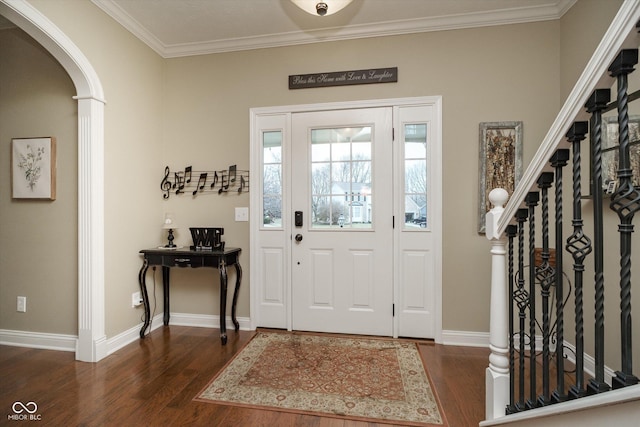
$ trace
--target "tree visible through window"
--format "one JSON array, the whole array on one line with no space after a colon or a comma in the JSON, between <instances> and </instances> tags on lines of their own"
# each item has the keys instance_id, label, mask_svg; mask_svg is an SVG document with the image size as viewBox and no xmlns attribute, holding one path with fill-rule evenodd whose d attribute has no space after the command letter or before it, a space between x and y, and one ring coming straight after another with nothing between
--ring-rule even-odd
<instances>
[{"instance_id":1,"label":"tree visible through window","mask_svg":"<svg viewBox=\"0 0 640 427\"><path fill-rule=\"evenodd\" d=\"M263 226L268 227L282 227L282 131L270 131L263 133L262 139L263 151Z\"/></svg>"},{"instance_id":2,"label":"tree visible through window","mask_svg":"<svg viewBox=\"0 0 640 427\"><path fill-rule=\"evenodd\" d=\"M373 201L371 180L372 172L372 146L370 126L348 128L313 129L311 135L312 146L311 163L311 203L312 227L317 229L328 228L371 228L372 224L371 214Z\"/></svg>"},{"instance_id":3,"label":"tree visible through window","mask_svg":"<svg viewBox=\"0 0 640 427\"><path fill-rule=\"evenodd\" d=\"M410 228L427 228L427 212L427 124L404 124L404 195L405 229Z\"/></svg>"}]
</instances>

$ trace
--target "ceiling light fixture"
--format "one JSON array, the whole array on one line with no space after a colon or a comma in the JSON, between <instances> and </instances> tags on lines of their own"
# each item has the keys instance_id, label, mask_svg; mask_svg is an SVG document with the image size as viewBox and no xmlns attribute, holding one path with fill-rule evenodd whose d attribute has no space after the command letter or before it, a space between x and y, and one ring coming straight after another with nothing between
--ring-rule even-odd
<instances>
[{"instance_id":1,"label":"ceiling light fixture","mask_svg":"<svg viewBox=\"0 0 640 427\"><path fill-rule=\"evenodd\" d=\"M352 0L290 0L298 7L308 13L315 16L327 16L338 12L344 8L352 2Z\"/></svg>"}]
</instances>

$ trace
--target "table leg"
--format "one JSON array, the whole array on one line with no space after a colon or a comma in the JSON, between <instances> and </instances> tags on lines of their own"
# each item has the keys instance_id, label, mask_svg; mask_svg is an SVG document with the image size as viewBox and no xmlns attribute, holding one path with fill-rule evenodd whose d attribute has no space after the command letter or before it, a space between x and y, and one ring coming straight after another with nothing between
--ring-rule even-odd
<instances>
[{"instance_id":1,"label":"table leg","mask_svg":"<svg viewBox=\"0 0 640 427\"><path fill-rule=\"evenodd\" d=\"M147 259L144 259L142 268L139 273L139 282L144 308L144 321L143 326L140 331L140 338L144 338L146 329L150 326L150 306L146 284L146 273L148 269L149 264Z\"/></svg>"},{"instance_id":2,"label":"table leg","mask_svg":"<svg viewBox=\"0 0 640 427\"><path fill-rule=\"evenodd\" d=\"M236 274L236 281L233 298L232 307L232 320L236 331L238 331L240 326L237 320L236 315L236 308L241 281L242 275L242 270L238 260L237 259L235 264Z\"/></svg>"},{"instance_id":3,"label":"table leg","mask_svg":"<svg viewBox=\"0 0 640 427\"><path fill-rule=\"evenodd\" d=\"M219 263L220 281L220 328L221 340L223 345L227 343L226 324L226 310L227 288L227 277L226 264L224 259L221 259Z\"/></svg>"},{"instance_id":4,"label":"table leg","mask_svg":"<svg viewBox=\"0 0 640 427\"><path fill-rule=\"evenodd\" d=\"M162 266L163 277L163 281L164 313L163 322L165 326L169 325L170 313L169 291L170 287L170 268Z\"/></svg>"}]
</instances>

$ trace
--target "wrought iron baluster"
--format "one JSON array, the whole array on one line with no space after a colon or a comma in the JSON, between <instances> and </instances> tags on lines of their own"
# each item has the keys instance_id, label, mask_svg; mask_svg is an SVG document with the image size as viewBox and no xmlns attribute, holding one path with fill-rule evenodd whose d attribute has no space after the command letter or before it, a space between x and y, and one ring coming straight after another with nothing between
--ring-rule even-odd
<instances>
[{"instance_id":1,"label":"wrought iron baluster","mask_svg":"<svg viewBox=\"0 0 640 427\"><path fill-rule=\"evenodd\" d=\"M526 310L529 304L529 296L525 287L524 270L524 235L525 223L528 217L528 209L523 208L516 211L516 220L518 224L518 272L517 289L514 296L519 309L519 346L518 350L519 364L519 396L518 401L515 405L516 411L521 411L526 409L525 404L525 340L526 332L525 328Z\"/></svg>"},{"instance_id":2,"label":"wrought iron baluster","mask_svg":"<svg viewBox=\"0 0 640 427\"><path fill-rule=\"evenodd\" d=\"M538 186L541 190L542 202L542 237L543 245L541 255L541 264L535 267L535 271L536 277L541 286L542 306L542 336L543 340L542 359L542 368L543 394L538 397L538 403L541 407L550 403L550 387L549 383L550 353L549 345L550 339L549 304L550 289L554 279L555 271L549 262L550 257L549 246L549 218L548 191L552 184L554 179L554 174L550 172L546 172L541 174L537 182Z\"/></svg>"},{"instance_id":3,"label":"wrought iron baluster","mask_svg":"<svg viewBox=\"0 0 640 427\"><path fill-rule=\"evenodd\" d=\"M587 394L584 385L584 331L583 308L583 285L584 259L592 251L591 240L583 233L583 225L581 203L581 160L580 145L588 131L588 125L586 121L574 123L567 134L567 139L572 143L573 159L573 233L567 239L566 249L572 256L574 260L573 268L574 272L575 294L575 333L576 355L576 384L569 389L570 396L574 398L582 397Z\"/></svg>"},{"instance_id":4,"label":"wrought iron baluster","mask_svg":"<svg viewBox=\"0 0 640 427\"><path fill-rule=\"evenodd\" d=\"M517 412L515 404L515 355L514 340L515 336L514 327L514 239L517 234L517 225L508 225L506 231L508 238L508 275L509 297L508 303L509 317L509 372L510 394L509 404L506 409L506 414L509 414Z\"/></svg>"},{"instance_id":5,"label":"wrought iron baluster","mask_svg":"<svg viewBox=\"0 0 640 427\"><path fill-rule=\"evenodd\" d=\"M602 120L602 113L610 99L610 89L598 89L593 92L586 104L587 111L591 113L590 126L590 135L592 155L592 184L594 227L594 246L595 292L595 378L591 379L588 385L588 392L592 394L606 391L611 388L604 380L604 277L603 224L603 207L602 170L602 160L601 156L602 146L602 134L601 130Z\"/></svg>"},{"instance_id":6,"label":"wrought iron baluster","mask_svg":"<svg viewBox=\"0 0 640 427\"><path fill-rule=\"evenodd\" d=\"M569 150L565 149L557 149L550 162L555 169L555 227L556 239L555 244L558 249L556 252L555 267L556 315L556 337L557 341L556 354L557 387L553 394L554 400L560 402L567 400L564 384L564 354L563 350L564 336L564 303L563 280L563 254L562 250L563 240L563 175L562 170L567 164L569 157Z\"/></svg>"},{"instance_id":7,"label":"wrought iron baluster","mask_svg":"<svg viewBox=\"0 0 640 427\"><path fill-rule=\"evenodd\" d=\"M537 407L536 388L536 309L535 284L536 280L535 267L535 209L539 200L539 192L529 192L525 198L525 203L528 208L529 234L529 329L530 350L529 359L529 376L530 388L529 399L527 402L527 408L530 409Z\"/></svg>"},{"instance_id":8,"label":"wrought iron baluster","mask_svg":"<svg viewBox=\"0 0 640 427\"><path fill-rule=\"evenodd\" d=\"M618 214L620 221L618 228L620 236L620 294L621 326L621 351L622 359L621 370L617 372L611 383L615 389L639 383L638 379L632 372L632 329L631 306L631 238L634 227L632 223L634 215L640 208L640 189L635 188L632 181L632 171L630 162L628 100L627 92L628 86L628 74L634 70L634 66L638 63L638 49L625 49L620 52L609 68L610 74L617 78L617 99L619 138L619 159L617 175L619 183L618 187L611 199L610 208Z\"/></svg>"}]
</instances>

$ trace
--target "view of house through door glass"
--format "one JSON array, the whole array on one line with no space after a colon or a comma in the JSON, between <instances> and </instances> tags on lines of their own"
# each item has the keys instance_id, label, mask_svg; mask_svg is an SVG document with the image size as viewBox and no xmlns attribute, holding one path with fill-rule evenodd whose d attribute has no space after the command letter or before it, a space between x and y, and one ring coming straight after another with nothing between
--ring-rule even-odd
<instances>
[{"instance_id":1,"label":"view of house through door glass","mask_svg":"<svg viewBox=\"0 0 640 427\"><path fill-rule=\"evenodd\" d=\"M372 144L371 126L356 126L358 127L311 129L311 208L312 228L319 229L326 227L343 229L360 228L372 228L371 160Z\"/></svg>"},{"instance_id":2,"label":"view of house through door glass","mask_svg":"<svg viewBox=\"0 0 640 427\"><path fill-rule=\"evenodd\" d=\"M292 209L298 218L292 226L294 240L292 248L292 316L293 329L314 331L380 335L393 335L393 283L392 112L392 108L365 108L359 109L292 114Z\"/></svg>"},{"instance_id":3,"label":"view of house through door glass","mask_svg":"<svg viewBox=\"0 0 640 427\"><path fill-rule=\"evenodd\" d=\"M419 227L423 228L427 227L427 124L404 124L404 168L405 196L404 200L405 204L404 210L405 216L405 228Z\"/></svg>"}]
</instances>

